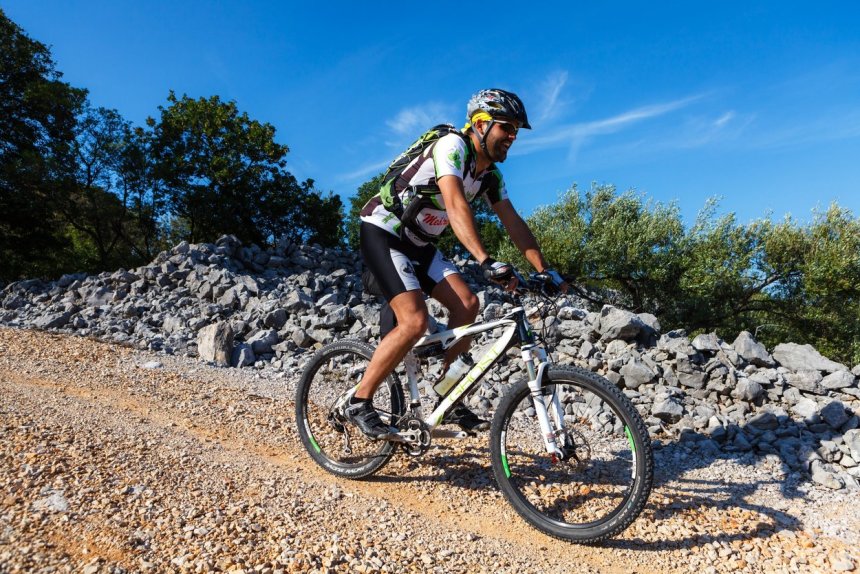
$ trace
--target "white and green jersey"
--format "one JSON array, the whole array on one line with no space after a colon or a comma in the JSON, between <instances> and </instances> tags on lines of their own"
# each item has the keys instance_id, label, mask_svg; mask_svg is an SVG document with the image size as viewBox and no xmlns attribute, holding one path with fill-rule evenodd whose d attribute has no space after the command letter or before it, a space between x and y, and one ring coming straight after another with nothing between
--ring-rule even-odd
<instances>
[{"instance_id":1,"label":"white and green jersey","mask_svg":"<svg viewBox=\"0 0 860 574\"><path fill-rule=\"evenodd\" d=\"M403 168L393 181L391 193L397 195L405 209L404 215L410 218L410 224L404 226L400 218L383 204L381 193L371 198L361 211L361 220L382 228L397 236L402 234L417 245L427 244L412 231L416 225L425 236L438 237L445 230L449 223L444 201L437 184L438 179L444 176L452 175L462 180L466 198L470 202L481 195L490 206L508 197L501 173L494 163L481 173L476 173L476 154L470 138L454 133L450 133L438 139ZM409 203L420 199L420 203L413 205L413 209L409 209Z\"/></svg>"}]
</instances>

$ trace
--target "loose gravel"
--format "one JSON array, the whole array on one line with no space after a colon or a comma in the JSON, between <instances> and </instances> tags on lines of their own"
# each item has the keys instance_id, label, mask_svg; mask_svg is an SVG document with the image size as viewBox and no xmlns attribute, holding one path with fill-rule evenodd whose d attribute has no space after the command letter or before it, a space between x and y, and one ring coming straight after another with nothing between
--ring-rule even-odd
<instances>
[{"instance_id":1,"label":"loose gravel","mask_svg":"<svg viewBox=\"0 0 860 574\"><path fill-rule=\"evenodd\" d=\"M573 545L547 537L524 524L496 489L488 459L486 436L460 441L438 441L422 459L399 455L370 481L346 481L324 473L304 453L296 435L292 397L298 372L216 368L194 359L162 355L76 337L0 327L0 571L4 573L232 572L237 573L332 572L392 573L411 572L853 572L860 564L857 493L825 490L790 470L774 455L730 454L695 443L658 442L656 487L642 516L618 538L598 547Z\"/></svg>"}]
</instances>

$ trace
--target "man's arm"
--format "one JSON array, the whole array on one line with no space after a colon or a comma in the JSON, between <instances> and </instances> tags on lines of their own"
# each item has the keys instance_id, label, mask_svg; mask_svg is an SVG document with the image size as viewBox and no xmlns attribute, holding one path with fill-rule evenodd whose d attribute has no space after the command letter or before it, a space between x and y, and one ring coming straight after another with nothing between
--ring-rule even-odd
<instances>
[{"instance_id":1,"label":"man's arm","mask_svg":"<svg viewBox=\"0 0 860 574\"><path fill-rule=\"evenodd\" d=\"M437 180L445 205L450 224L455 234L464 247L472 254L476 261L483 262L489 256L481 241L473 213L466 199L462 180L452 175L446 175Z\"/></svg>"},{"instance_id":2,"label":"man's arm","mask_svg":"<svg viewBox=\"0 0 860 574\"><path fill-rule=\"evenodd\" d=\"M504 199L493 204L493 208L515 245L538 272L543 273L551 268L544 258L537 242L529 227L514 208L510 200ZM567 281L562 281L558 287L562 293L567 293L569 288ZM557 281L562 280L556 273Z\"/></svg>"},{"instance_id":3,"label":"man's arm","mask_svg":"<svg viewBox=\"0 0 860 574\"><path fill-rule=\"evenodd\" d=\"M537 242L529 227L516 211L509 199L504 199L493 204L493 208L509 235L514 244L538 272L543 272L549 267L540 250Z\"/></svg>"}]
</instances>

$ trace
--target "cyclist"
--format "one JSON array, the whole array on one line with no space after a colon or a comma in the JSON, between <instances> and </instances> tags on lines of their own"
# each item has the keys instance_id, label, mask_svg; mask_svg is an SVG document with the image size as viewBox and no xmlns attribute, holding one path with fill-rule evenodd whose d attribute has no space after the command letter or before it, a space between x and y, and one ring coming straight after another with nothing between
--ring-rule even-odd
<instances>
[{"instance_id":1,"label":"cyclist","mask_svg":"<svg viewBox=\"0 0 860 574\"><path fill-rule=\"evenodd\" d=\"M405 165L395 177L387 178L380 193L370 199L361 211L360 244L364 263L373 275L396 317L397 325L382 340L374 353L360 385L343 414L367 436L376 439L389 438L398 429L385 425L372 405L373 394L384 379L400 362L408 351L426 332L429 318L423 292L441 302L449 310L449 329L474 322L479 310L479 302L453 264L442 256L433 243L449 224L460 242L480 264L486 278L512 290L517 285L512 265L494 260L482 244L469 202L480 196L490 204L514 243L532 265L560 290L567 292L567 285L556 271L549 268L530 229L513 207L496 163L504 162L521 128L531 129L524 106L517 94L499 89L486 89L475 94L467 104L467 123L462 130L443 135ZM489 422L481 419L462 404L458 404L444 420L471 432L489 429ZM444 366L469 348L470 341L463 340L447 351Z\"/></svg>"}]
</instances>

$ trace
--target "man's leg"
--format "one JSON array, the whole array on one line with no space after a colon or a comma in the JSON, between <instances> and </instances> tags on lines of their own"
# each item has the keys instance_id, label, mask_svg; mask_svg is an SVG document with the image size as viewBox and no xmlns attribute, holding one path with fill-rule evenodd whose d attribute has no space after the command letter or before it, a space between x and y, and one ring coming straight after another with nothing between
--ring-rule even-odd
<instances>
[{"instance_id":1,"label":"man's leg","mask_svg":"<svg viewBox=\"0 0 860 574\"><path fill-rule=\"evenodd\" d=\"M391 373L415 343L425 334L428 324L428 313L422 291L407 291L396 296L390 301L390 305L397 319L397 325L380 343L373 355L355 396L360 399L370 399L378 387L387 375Z\"/></svg>"},{"instance_id":2,"label":"man's leg","mask_svg":"<svg viewBox=\"0 0 860 574\"><path fill-rule=\"evenodd\" d=\"M459 274L449 274L435 286L431 295L449 309L449 329L475 322L479 309L479 301ZM457 424L463 429L470 432L486 430L490 425L489 421L481 419L461 402L447 415L443 422ZM465 338L450 348L446 354L443 373L459 354L467 351L471 343L471 338Z\"/></svg>"},{"instance_id":3,"label":"man's leg","mask_svg":"<svg viewBox=\"0 0 860 574\"><path fill-rule=\"evenodd\" d=\"M398 320L398 325L383 338L373 355L358 389L344 410L345 417L357 426L367 436L374 439L388 439L399 429L385 424L372 404L372 398L377 388L388 375L399 363L414 344L426 331L428 320L427 311L421 291L407 291L396 296L391 300L390 304Z\"/></svg>"},{"instance_id":4,"label":"man's leg","mask_svg":"<svg viewBox=\"0 0 860 574\"><path fill-rule=\"evenodd\" d=\"M432 291L431 296L445 306L449 312L449 319L448 328L454 328L474 322L479 310L479 301L459 274L449 274L436 285ZM467 351L471 343L471 338L465 338L449 349L445 358L445 366L449 365L459 354Z\"/></svg>"}]
</instances>

